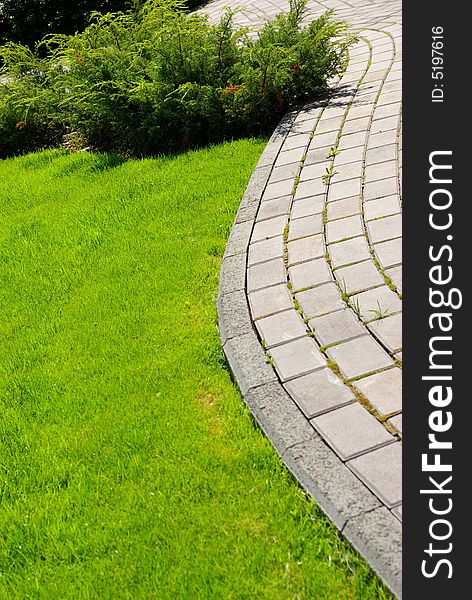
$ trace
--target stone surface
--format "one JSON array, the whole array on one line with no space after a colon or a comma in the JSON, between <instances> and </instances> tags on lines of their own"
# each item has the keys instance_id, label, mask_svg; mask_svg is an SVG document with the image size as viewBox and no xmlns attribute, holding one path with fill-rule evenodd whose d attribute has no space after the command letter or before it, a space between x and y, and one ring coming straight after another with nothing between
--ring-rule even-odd
<instances>
[{"instance_id":1,"label":"stone surface","mask_svg":"<svg viewBox=\"0 0 472 600\"><path fill-rule=\"evenodd\" d=\"M354 472L365 484L370 489L378 496L387 507L392 508L400 503L402 499L402 445L398 442L363 455L348 462L349 466Z\"/></svg>"},{"instance_id":2,"label":"stone surface","mask_svg":"<svg viewBox=\"0 0 472 600\"><path fill-rule=\"evenodd\" d=\"M289 230L289 234L288 239L291 240L308 236L322 232L322 215L320 214L313 215L291 220Z\"/></svg>"},{"instance_id":3,"label":"stone surface","mask_svg":"<svg viewBox=\"0 0 472 600\"><path fill-rule=\"evenodd\" d=\"M325 259L321 258L291 266L288 271L293 291L299 290L321 284L330 281L332 276Z\"/></svg>"},{"instance_id":4,"label":"stone surface","mask_svg":"<svg viewBox=\"0 0 472 600\"><path fill-rule=\"evenodd\" d=\"M381 416L387 415L402 410L402 376L400 368L393 368L356 381L354 382L354 386L364 395Z\"/></svg>"},{"instance_id":5,"label":"stone surface","mask_svg":"<svg viewBox=\"0 0 472 600\"><path fill-rule=\"evenodd\" d=\"M286 273L283 260L281 257L258 265L250 266L247 272L247 288L248 292L256 291L257 290L286 282Z\"/></svg>"},{"instance_id":6,"label":"stone surface","mask_svg":"<svg viewBox=\"0 0 472 600\"><path fill-rule=\"evenodd\" d=\"M306 317L312 317L321 315L336 310L344 308L346 306L342 299L340 292L336 284L332 283L328 283L318 287L298 293L295 296L297 301L300 305Z\"/></svg>"},{"instance_id":7,"label":"stone surface","mask_svg":"<svg viewBox=\"0 0 472 600\"><path fill-rule=\"evenodd\" d=\"M392 443L394 439L368 411L357 402L314 418L312 422L315 428L340 457L344 461L376 448Z\"/></svg>"},{"instance_id":8,"label":"stone surface","mask_svg":"<svg viewBox=\"0 0 472 600\"><path fill-rule=\"evenodd\" d=\"M338 527L342 528L350 519L364 512L378 508L380 503L365 487L345 466L341 461L326 445L318 436L289 448L283 456L288 466L308 492L312 494L325 512Z\"/></svg>"},{"instance_id":9,"label":"stone surface","mask_svg":"<svg viewBox=\"0 0 472 600\"><path fill-rule=\"evenodd\" d=\"M329 368L325 368L297 378L290 381L285 384L285 388L303 412L307 418L311 418L329 411L335 408L351 403L356 397Z\"/></svg>"},{"instance_id":10,"label":"stone surface","mask_svg":"<svg viewBox=\"0 0 472 600\"><path fill-rule=\"evenodd\" d=\"M394 292L385 285L371 290L357 294L351 297L351 301L359 307L362 320L367 322L378 318L378 312L390 314L400 311L402 306L401 301L396 293Z\"/></svg>"},{"instance_id":11,"label":"stone surface","mask_svg":"<svg viewBox=\"0 0 472 600\"><path fill-rule=\"evenodd\" d=\"M335 276L339 283L343 291L349 294L355 293L376 286L382 285L384 281L381 275L372 260L367 260L356 264L340 268L335 271Z\"/></svg>"},{"instance_id":12,"label":"stone surface","mask_svg":"<svg viewBox=\"0 0 472 600\"><path fill-rule=\"evenodd\" d=\"M385 507L365 513L350 520L343 530L343 534L347 537L358 551L366 557L376 572L387 580L393 593L401 598L402 582L402 535L401 524L395 516Z\"/></svg>"},{"instance_id":13,"label":"stone surface","mask_svg":"<svg viewBox=\"0 0 472 600\"><path fill-rule=\"evenodd\" d=\"M399 0L332 0L307 1L307 21L331 7L363 34L351 49L348 67L339 82L332 80L333 93L318 101L310 102L287 115L275 130L255 170L238 211L222 265L218 303L221 336L230 365L256 418L296 477L396 593L401 589L401 503L386 487L399 480L400 464L396 456L401 428L400 370L393 360L401 359L401 8ZM370 423L354 440L358 442L371 430L374 445L347 455L352 470L331 450L320 428L317 434L310 423L357 406ZM258 26L264 16L288 8L288 0L259 0L256 13L254 0L230 0L230 4L250 8L234 14L236 24ZM203 9L215 21L227 0L212 0ZM254 328L272 357L270 365ZM379 430L389 441L374 441ZM322 180L327 168L333 174L328 181ZM355 391L370 411L356 402ZM306 333L307 327L314 329L313 338ZM351 382L343 383L337 371ZM386 469L391 469L391 478L385 478Z\"/></svg>"},{"instance_id":14,"label":"stone surface","mask_svg":"<svg viewBox=\"0 0 472 600\"><path fill-rule=\"evenodd\" d=\"M298 340L292 341L272 349L270 353L276 370L282 381L286 381L290 379L320 368L326 365L326 360L320 351L313 339L307 336Z\"/></svg>"},{"instance_id":15,"label":"stone surface","mask_svg":"<svg viewBox=\"0 0 472 600\"><path fill-rule=\"evenodd\" d=\"M337 363L343 375L348 379L354 378L363 375L388 367L392 365L392 360L389 356L373 338L368 335L332 347L327 350L329 357Z\"/></svg>"},{"instance_id":16,"label":"stone surface","mask_svg":"<svg viewBox=\"0 0 472 600\"><path fill-rule=\"evenodd\" d=\"M365 334L365 330L359 321L355 316L352 311L346 308L342 310L327 314L310 320L309 325L313 331L318 342L323 346L327 346L354 338Z\"/></svg>"},{"instance_id":17,"label":"stone surface","mask_svg":"<svg viewBox=\"0 0 472 600\"><path fill-rule=\"evenodd\" d=\"M248 264L252 265L270 260L279 257L283 257L284 249L283 236L277 236L273 238L255 243L251 243L249 247L248 260Z\"/></svg>"},{"instance_id":18,"label":"stone surface","mask_svg":"<svg viewBox=\"0 0 472 600\"><path fill-rule=\"evenodd\" d=\"M333 268L337 268L358 262L367 260L371 257L368 244L364 237L358 237L341 242L329 245L329 252L331 259Z\"/></svg>"},{"instance_id":19,"label":"stone surface","mask_svg":"<svg viewBox=\"0 0 472 600\"><path fill-rule=\"evenodd\" d=\"M326 226L327 238L328 243L331 243L350 238L361 235L363 235L363 228L362 221L359 215L356 215L328 222Z\"/></svg>"},{"instance_id":20,"label":"stone surface","mask_svg":"<svg viewBox=\"0 0 472 600\"><path fill-rule=\"evenodd\" d=\"M397 314L380 319L370 323L368 327L375 337L392 353L400 351L402 347L402 313L397 313Z\"/></svg>"},{"instance_id":21,"label":"stone surface","mask_svg":"<svg viewBox=\"0 0 472 600\"><path fill-rule=\"evenodd\" d=\"M293 241L288 243L288 254L289 264L292 265L297 263L324 256L325 252L323 238L321 235L314 235L312 236Z\"/></svg>"},{"instance_id":22,"label":"stone surface","mask_svg":"<svg viewBox=\"0 0 472 600\"><path fill-rule=\"evenodd\" d=\"M292 308L293 304L288 290L286 285L278 285L251 293L248 296L253 319L261 318L287 309Z\"/></svg>"},{"instance_id":23,"label":"stone surface","mask_svg":"<svg viewBox=\"0 0 472 600\"><path fill-rule=\"evenodd\" d=\"M306 327L298 312L292 308L292 309L266 317L255 322L257 330L261 338L265 343L267 348L305 336L307 332Z\"/></svg>"},{"instance_id":24,"label":"stone surface","mask_svg":"<svg viewBox=\"0 0 472 600\"><path fill-rule=\"evenodd\" d=\"M229 339L223 347L227 359L234 377L242 394L245 395L251 388L275 381L276 377L272 368L268 363L260 344L254 332Z\"/></svg>"}]
</instances>

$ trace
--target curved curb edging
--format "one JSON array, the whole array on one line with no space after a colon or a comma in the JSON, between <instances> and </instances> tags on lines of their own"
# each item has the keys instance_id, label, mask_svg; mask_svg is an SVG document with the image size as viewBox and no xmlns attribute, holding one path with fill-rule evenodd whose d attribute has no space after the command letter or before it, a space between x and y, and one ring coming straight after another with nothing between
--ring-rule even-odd
<instances>
[{"instance_id":1,"label":"curved curb edging","mask_svg":"<svg viewBox=\"0 0 472 600\"><path fill-rule=\"evenodd\" d=\"M402 553L401 548L401 524L379 501L325 443L289 396L280 383L272 366L268 362L251 320L246 293L246 268L249 243L257 212L275 161L297 113L291 112L284 117L272 135L254 171L240 205L227 245L221 268L217 307L222 346L233 377L253 415L285 464L307 493L313 497L321 508L343 535L366 560L397 597L401 598Z\"/></svg>"}]
</instances>

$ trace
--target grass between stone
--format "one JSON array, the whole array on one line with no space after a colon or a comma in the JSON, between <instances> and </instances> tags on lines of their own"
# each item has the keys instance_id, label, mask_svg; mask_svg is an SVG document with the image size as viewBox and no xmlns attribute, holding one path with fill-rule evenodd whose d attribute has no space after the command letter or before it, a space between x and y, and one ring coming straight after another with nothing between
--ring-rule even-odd
<instances>
[{"instance_id":1,"label":"grass between stone","mask_svg":"<svg viewBox=\"0 0 472 600\"><path fill-rule=\"evenodd\" d=\"M390 597L377 579L294 482L252 420L226 370L217 332L215 301L221 258L240 198L264 143L252 140L226 144L172 158L126 162L110 156L49 151L0 163L0 595L1 599L244 598L370 599Z\"/></svg>"}]
</instances>

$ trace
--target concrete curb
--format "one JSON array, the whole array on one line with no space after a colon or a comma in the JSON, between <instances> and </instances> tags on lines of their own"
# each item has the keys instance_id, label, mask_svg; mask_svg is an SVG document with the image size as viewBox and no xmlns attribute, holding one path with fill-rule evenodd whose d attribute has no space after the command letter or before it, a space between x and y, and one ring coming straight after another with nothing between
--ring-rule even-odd
<instances>
[{"instance_id":1,"label":"concrete curb","mask_svg":"<svg viewBox=\"0 0 472 600\"><path fill-rule=\"evenodd\" d=\"M236 383L259 425L270 440L284 463L306 491L311 495L344 536L362 555L395 595L401 598L402 553L401 548L401 524L325 443L281 385L274 370L267 360L251 319L246 293L246 270L249 243L259 205L275 161L296 115L290 112L283 119L272 135L254 171L239 208L222 263L217 305L221 339L226 358Z\"/></svg>"}]
</instances>

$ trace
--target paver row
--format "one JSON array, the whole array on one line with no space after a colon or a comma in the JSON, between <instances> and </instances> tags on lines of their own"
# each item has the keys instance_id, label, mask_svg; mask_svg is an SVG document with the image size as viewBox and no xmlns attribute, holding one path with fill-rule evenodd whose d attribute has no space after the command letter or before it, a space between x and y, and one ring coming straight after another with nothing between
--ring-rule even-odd
<instances>
[{"instance_id":1,"label":"paver row","mask_svg":"<svg viewBox=\"0 0 472 600\"><path fill-rule=\"evenodd\" d=\"M255 174L266 173L259 200L251 207L251 221L236 222L224 261L231 259L232 247L240 234L248 242L242 257L236 258L237 266L245 271L243 288L238 288L237 298L244 312L243 297L247 297L249 323L257 332L261 346L282 387L301 412L315 435L319 435L361 484L367 487L379 503L374 515L365 507L362 527L369 528L384 519L385 509L401 521L401 346L401 7L399 2L330 0L309 4L308 20L330 8L357 28L358 42L350 49L348 66L328 99L307 104L288 117L281 130L282 142L260 162ZM258 10L235 15L244 24L260 24L262 15L271 16L289 7L285 0L258 1ZM255 377L249 405L260 395L270 372L254 363ZM360 529L354 516L342 528L355 544ZM237 344L226 343L232 334L224 330L221 337L231 365ZM252 366L245 364L237 377L244 395ZM240 332L249 338L251 330L236 319L228 327L236 337ZM240 337L243 360L256 360ZM219 1L209 4L208 12L215 18L222 5ZM388 565L382 573L398 594L398 582L392 585ZM238 214L241 220L249 206L245 198ZM226 300L223 280L220 286L220 308ZM281 393L271 382L274 398ZM303 455L303 443L294 444ZM254 8L248 0L237 3ZM222 272L231 267L227 261ZM304 469L310 471L309 460Z\"/></svg>"}]
</instances>

